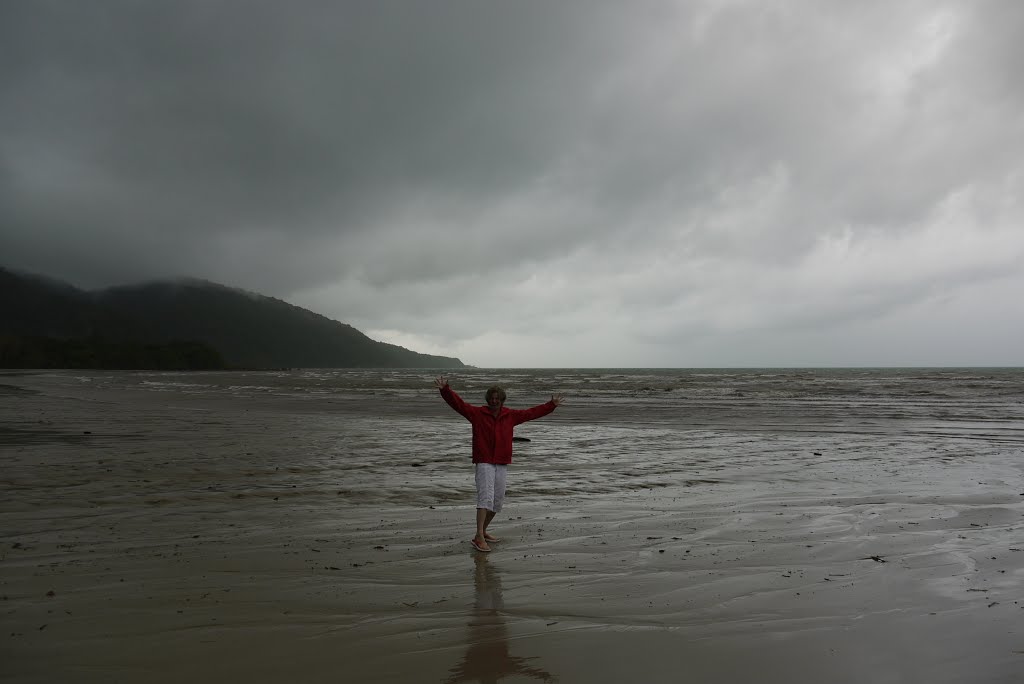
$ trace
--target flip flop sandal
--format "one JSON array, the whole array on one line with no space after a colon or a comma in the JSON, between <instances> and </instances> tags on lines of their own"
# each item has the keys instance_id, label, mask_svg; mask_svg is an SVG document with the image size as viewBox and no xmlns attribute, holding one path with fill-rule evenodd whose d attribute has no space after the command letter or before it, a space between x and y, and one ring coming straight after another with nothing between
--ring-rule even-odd
<instances>
[{"instance_id":1,"label":"flip flop sandal","mask_svg":"<svg viewBox=\"0 0 1024 684\"><path fill-rule=\"evenodd\" d=\"M491 549L482 547L477 543L475 539L471 539L470 542L474 548L478 551L486 553L491 551Z\"/></svg>"}]
</instances>

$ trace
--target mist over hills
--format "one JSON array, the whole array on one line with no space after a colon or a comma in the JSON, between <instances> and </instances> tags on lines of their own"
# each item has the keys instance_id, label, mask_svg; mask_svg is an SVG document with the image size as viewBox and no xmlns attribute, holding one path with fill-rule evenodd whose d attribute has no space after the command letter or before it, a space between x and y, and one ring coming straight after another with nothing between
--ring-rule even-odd
<instances>
[{"instance_id":1,"label":"mist over hills","mask_svg":"<svg viewBox=\"0 0 1024 684\"><path fill-rule=\"evenodd\" d=\"M67 283L35 275L20 273L0 267L0 333L5 345L38 346L44 341L95 340L107 345L166 345L183 342L200 343L219 353L226 366L244 368L329 367L459 368L465 365L457 358L423 354L396 345L375 341L353 327L277 299L206 281L187 279L170 282L154 282L89 291L81 290Z\"/></svg>"}]
</instances>

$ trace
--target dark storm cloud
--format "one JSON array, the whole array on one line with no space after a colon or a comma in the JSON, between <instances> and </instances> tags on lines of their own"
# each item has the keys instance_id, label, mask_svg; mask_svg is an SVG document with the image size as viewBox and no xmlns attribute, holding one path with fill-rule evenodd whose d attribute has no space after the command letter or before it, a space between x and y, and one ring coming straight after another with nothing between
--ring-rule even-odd
<instances>
[{"instance_id":1,"label":"dark storm cloud","mask_svg":"<svg viewBox=\"0 0 1024 684\"><path fill-rule=\"evenodd\" d=\"M888 328L864 344L866 363L884 361L887 341L917 339L901 321L966 321L1024 300L1021 283L1024 108L1023 5L1008 0L891 2L669 1L613 2L108 2L7 2L0 11L0 263L95 285L186 274L284 297L416 349L462 354L480 365L508 363L646 365L717 363L716 350L727 350L736 363L770 363L762 349L802 349L782 340L811 335L840 346L882 320ZM947 348L973 358L969 338L953 333Z\"/></svg>"},{"instance_id":2,"label":"dark storm cloud","mask_svg":"<svg viewBox=\"0 0 1024 684\"><path fill-rule=\"evenodd\" d=\"M284 234L299 249L316 237L369 229L379 207L412 195L444 193L470 211L542 170L559 140L569 139L572 113L559 99L574 90L573 61L584 62L604 52L590 41L576 58L562 47L573 32L573 14L536 4L531 14L468 2L445 5L445 12L425 3L108 2L98 5L66 2L7 5L4 20L3 160L15 200L2 217L11 230L75 244L77 234L137 242L142 273L154 267L153 244L180 269L205 261L194 241L217 253L215 236L256 233ZM94 281L137 276L130 268L100 262L92 273L84 263L77 269ZM337 273L295 273L293 285ZM56 192L64 201L56 205L49 201Z\"/></svg>"}]
</instances>

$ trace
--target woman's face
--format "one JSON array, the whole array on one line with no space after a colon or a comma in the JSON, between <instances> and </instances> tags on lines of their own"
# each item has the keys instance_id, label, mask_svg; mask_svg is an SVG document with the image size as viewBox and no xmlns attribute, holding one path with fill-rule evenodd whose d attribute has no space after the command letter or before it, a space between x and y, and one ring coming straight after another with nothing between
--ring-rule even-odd
<instances>
[{"instance_id":1,"label":"woman's face","mask_svg":"<svg viewBox=\"0 0 1024 684\"><path fill-rule=\"evenodd\" d=\"M488 407L490 408L492 412L497 413L503 405L503 402L497 392L487 393L486 399Z\"/></svg>"}]
</instances>

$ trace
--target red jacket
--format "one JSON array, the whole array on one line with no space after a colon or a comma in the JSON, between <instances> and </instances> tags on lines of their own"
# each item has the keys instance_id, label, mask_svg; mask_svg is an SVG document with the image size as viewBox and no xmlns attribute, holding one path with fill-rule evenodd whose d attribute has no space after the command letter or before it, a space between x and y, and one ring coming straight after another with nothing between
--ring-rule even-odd
<instances>
[{"instance_id":1,"label":"red jacket","mask_svg":"<svg viewBox=\"0 0 1024 684\"><path fill-rule=\"evenodd\" d=\"M513 428L521 423L544 416L552 412L556 407L552 401L527 409L521 410L502 407L496 418L488 406L470 406L446 384L440 391L441 395L452 408L466 418L472 425L472 459L474 463L510 464L512 460Z\"/></svg>"}]
</instances>

